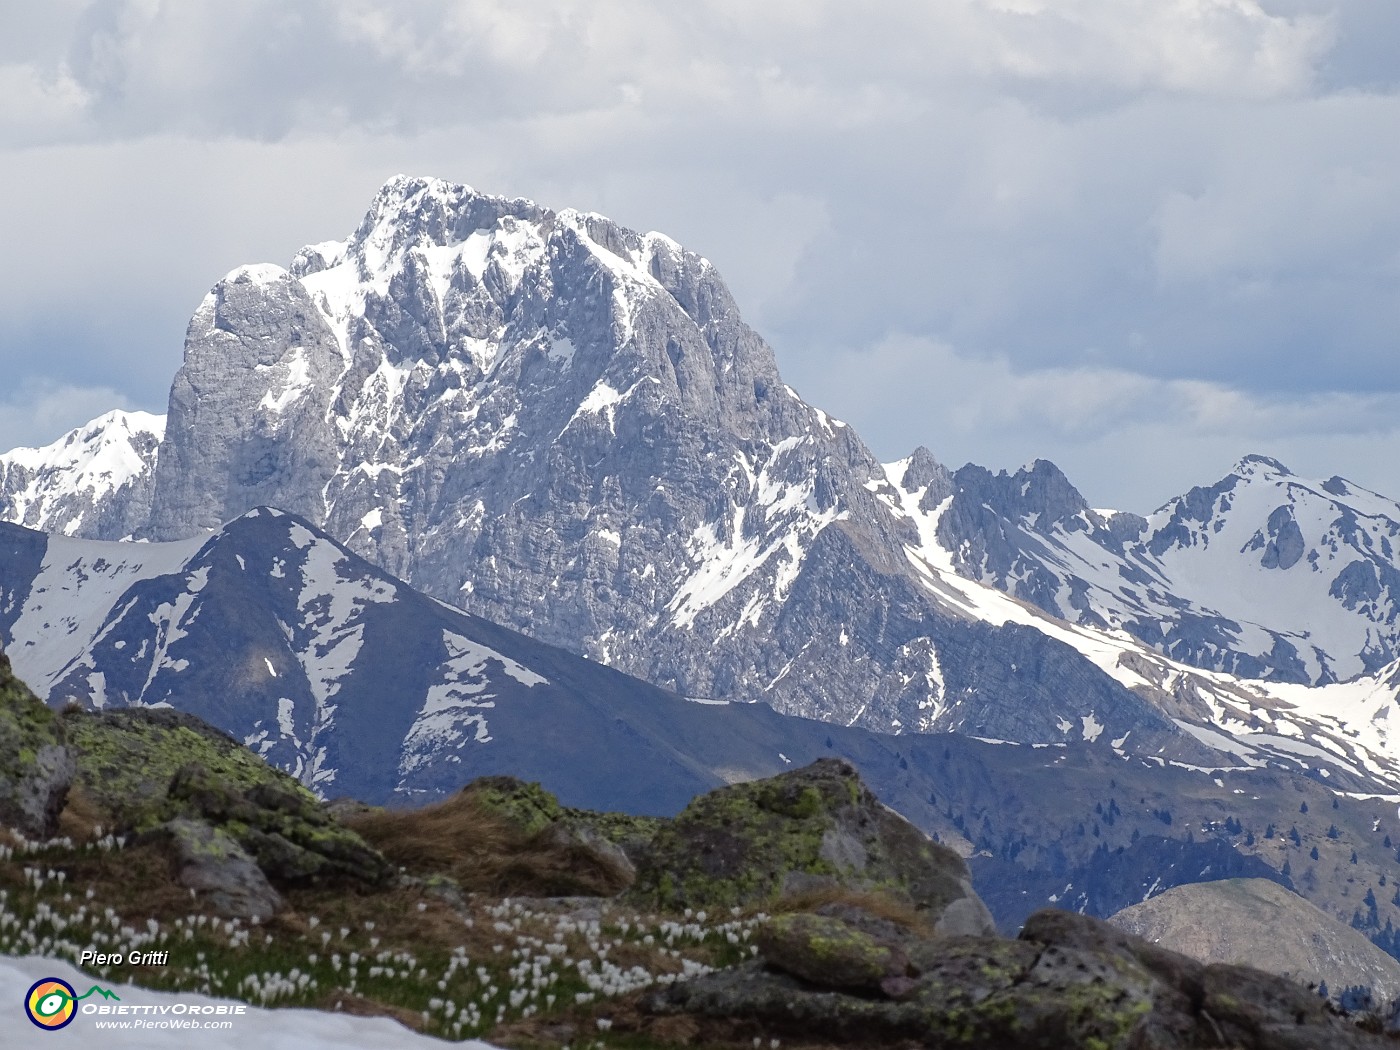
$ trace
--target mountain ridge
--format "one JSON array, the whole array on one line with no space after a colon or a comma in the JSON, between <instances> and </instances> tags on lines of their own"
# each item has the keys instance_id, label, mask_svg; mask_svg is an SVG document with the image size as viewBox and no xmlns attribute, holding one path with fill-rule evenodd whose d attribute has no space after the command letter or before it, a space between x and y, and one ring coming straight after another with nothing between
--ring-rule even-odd
<instances>
[{"instance_id":1,"label":"mountain ridge","mask_svg":"<svg viewBox=\"0 0 1400 1050\"><path fill-rule=\"evenodd\" d=\"M1148 582L1159 569L1145 556L1123 559L1141 517L1099 518L1053 463L1038 461L1016 476L967 467L951 473L924 449L897 465L880 465L849 426L804 403L781 381L771 349L746 326L712 265L659 234L637 234L594 214L551 210L435 180L398 177L385 184L350 239L303 248L289 266L239 266L218 284L195 311L148 489L132 492L123 514L147 519L136 531L150 540L200 533L261 504L303 514L363 556L435 597L691 696L768 699L782 711L899 732L958 728L987 737L1052 742L1092 735L1199 764L1216 761L1198 746L1215 730L1264 736L1276 754L1298 730L1363 775L1387 775L1388 736L1377 722L1388 663L1356 688L1367 722L1331 728L1309 693L1283 698L1274 686L1220 677L1210 654L1234 651L1239 625L1213 612L1203 620L1216 648L1134 636L1096 609L1094 583L1046 563L1086 536L1110 573L1126 564ZM1190 604L1171 595L1145 610L1195 624Z\"/></svg>"}]
</instances>

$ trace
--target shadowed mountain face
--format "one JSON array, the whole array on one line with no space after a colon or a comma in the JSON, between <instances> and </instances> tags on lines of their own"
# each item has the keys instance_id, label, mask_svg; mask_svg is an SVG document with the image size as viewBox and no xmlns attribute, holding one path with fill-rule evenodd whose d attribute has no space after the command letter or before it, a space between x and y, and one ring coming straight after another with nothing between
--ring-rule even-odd
<instances>
[{"instance_id":1,"label":"shadowed mountain face","mask_svg":"<svg viewBox=\"0 0 1400 1050\"><path fill-rule=\"evenodd\" d=\"M1226 877L1265 877L1291 886L1345 922L1369 890L1378 907L1364 916L1373 937L1400 918L1400 904L1387 886L1400 842L1395 806L1365 778L1278 756L1249 765L1197 767L1083 738L1067 744L994 743L950 733L889 735L781 714L767 705L690 700L432 600L366 562L303 519L259 509L206 536L168 544L123 544L52 537L13 526L0 526L0 636L16 667L54 707L73 700L87 707L168 706L204 717L320 794L394 804L440 798L480 775L506 773L542 782L572 806L672 815L698 792L837 756L853 761L882 799L968 858L978 886L1002 929L1012 933L1030 912L1048 903L1104 916L1181 883Z\"/></svg>"}]
</instances>

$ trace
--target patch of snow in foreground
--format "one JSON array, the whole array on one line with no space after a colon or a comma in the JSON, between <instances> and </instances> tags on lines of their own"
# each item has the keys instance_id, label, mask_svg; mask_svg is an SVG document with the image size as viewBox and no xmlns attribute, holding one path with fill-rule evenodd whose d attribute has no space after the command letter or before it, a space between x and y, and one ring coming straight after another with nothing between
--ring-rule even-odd
<instances>
[{"instance_id":1,"label":"patch of snow in foreground","mask_svg":"<svg viewBox=\"0 0 1400 1050\"><path fill-rule=\"evenodd\" d=\"M0 955L0 1044L10 1050L50 1050L65 1043L102 1050L178 1050L196 1046L203 1050L245 1050L252 1045L261 1050L420 1050L450 1046L473 1050L497 1050L489 1044L474 1040L451 1043L417 1034L386 1018L366 1018L302 1009L268 1009L248 1005L245 1015L210 1020L230 1020L233 1027L220 1030L180 1029L96 1029L97 1016L80 1014L59 1033L45 1032L27 1021L21 1004L28 989L37 981L50 976L66 980L82 993L95 982L114 991L125 1005L211 1004L233 1002L190 993L156 992L127 985L98 982L66 963L37 956L15 957Z\"/></svg>"}]
</instances>

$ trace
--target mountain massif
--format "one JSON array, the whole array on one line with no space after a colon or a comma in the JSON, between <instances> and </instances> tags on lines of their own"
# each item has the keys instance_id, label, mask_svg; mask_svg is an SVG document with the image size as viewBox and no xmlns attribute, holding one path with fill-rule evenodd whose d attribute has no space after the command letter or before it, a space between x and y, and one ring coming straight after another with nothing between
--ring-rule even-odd
<instances>
[{"instance_id":1,"label":"mountain massif","mask_svg":"<svg viewBox=\"0 0 1400 1050\"><path fill-rule=\"evenodd\" d=\"M165 420L111 414L47 450L20 450L4 458L0 495L9 520L82 538L176 540L200 534L263 504L297 514L427 594L692 697L768 701L781 711L890 732L958 729L988 737L1049 742L1094 735L1200 761L1200 747L1172 719L1267 727L1273 708L1307 707L1191 673L1191 667L1315 684L1387 670L1394 653L1390 541L1400 510L1339 480L1310 486L1258 461L1146 519L1094 512L1049 463L999 477L970 466L952 474L923 449L898 465L880 465L851 428L806 404L781 381L771 349L746 326L714 267L660 234L637 234L598 216L487 195L436 180L398 177L386 184L350 238L303 248L289 267L243 266L218 283L193 315ZM1223 586L1220 560L1287 593ZM1378 729L1335 748L1361 770L1355 747L1387 752Z\"/></svg>"},{"instance_id":2,"label":"mountain massif","mask_svg":"<svg viewBox=\"0 0 1400 1050\"><path fill-rule=\"evenodd\" d=\"M53 706L175 706L211 721L320 793L381 802L434 798L485 772L539 777L573 805L668 813L699 791L837 753L854 761L888 802L967 856L997 920L1010 929L1046 899L1103 916L1174 885L1206 878L1271 877L1346 919L1353 889L1384 887L1400 773L1400 745L1387 730L1399 687L1400 506L1338 478L1310 482L1259 456L1147 516L1093 509L1055 466L1040 460L1013 474L942 466L927 449L882 465L849 426L808 405L780 379L772 350L745 324L714 266L664 236L428 178L389 181L349 239L305 247L287 266L243 265L218 282L193 315L165 417L112 412L47 447L0 455L0 607L0 640L19 673ZM1366 932L1400 915L1382 891Z\"/></svg>"}]
</instances>

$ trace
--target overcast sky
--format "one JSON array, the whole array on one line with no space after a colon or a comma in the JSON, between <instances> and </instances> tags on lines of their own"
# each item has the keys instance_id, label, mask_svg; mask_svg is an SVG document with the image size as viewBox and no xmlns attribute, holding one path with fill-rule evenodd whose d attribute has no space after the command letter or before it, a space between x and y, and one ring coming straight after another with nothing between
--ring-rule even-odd
<instances>
[{"instance_id":1,"label":"overcast sky","mask_svg":"<svg viewBox=\"0 0 1400 1050\"><path fill-rule=\"evenodd\" d=\"M435 175L488 191L601 212L639 230L660 229L717 264L749 321L773 344L786 378L806 399L851 422L885 460L925 443L943 462L1013 468L1037 456L1056 460L1094 505L1148 511L1181 490L1217 479L1245 452L1274 454L1302 475L1341 475L1400 498L1400 3L1390 0L693 0L683 5L637 0L0 0L0 376L0 447L45 443L111 406L163 411L189 315L210 285L241 262L288 262L301 244L347 236L383 180L396 173Z\"/></svg>"}]
</instances>

